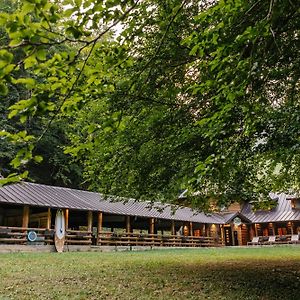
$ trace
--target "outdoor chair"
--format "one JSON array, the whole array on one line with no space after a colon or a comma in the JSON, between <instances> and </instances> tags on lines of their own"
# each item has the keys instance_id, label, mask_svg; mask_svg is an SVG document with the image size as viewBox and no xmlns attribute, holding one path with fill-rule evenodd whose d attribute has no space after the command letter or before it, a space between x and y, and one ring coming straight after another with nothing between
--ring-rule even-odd
<instances>
[{"instance_id":1,"label":"outdoor chair","mask_svg":"<svg viewBox=\"0 0 300 300\"><path fill-rule=\"evenodd\" d=\"M290 243L294 243L295 244L300 243L299 239L299 235L297 233L296 235L292 235L291 238L291 239Z\"/></svg>"},{"instance_id":2,"label":"outdoor chair","mask_svg":"<svg viewBox=\"0 0 300 300\"><path fill-rule=\"evenodd\" d=\"M265 243L271 245L275 243L276 243L276 236L269 236L268 239L269 240Z\"/></svg>"},{"instance_id":3,"label":"outdoor chair","mask_svg":"<svg viewBox=\"0 0 300 300\"><path fill-rule=\"evenodd\" d=\"M259 241L259 237L253 237L252 241L247 243L247 245L259 245L260 244Z\"/></svg>"},{"instance_id":4,"label":"outdoor chair","mask_svg":"<svg viewBox=\"0 0 300 300\"><path fill-rule=\"evenodd\" d=\"M288 242L288 237L286 236L279 236L277 242L277 243L282 244L287 244Z\"/></svg>"},{"instance_id":5,"label":"outdoor chair","mask_svg":"<svg viewBox=\"0 0 300 300\"><path fill-rule=\"evenodd\" d=\"M261 245L262 244L268 244L269 240L269 236L262 236L259 241Z\"/></svg>"}]
</instances>

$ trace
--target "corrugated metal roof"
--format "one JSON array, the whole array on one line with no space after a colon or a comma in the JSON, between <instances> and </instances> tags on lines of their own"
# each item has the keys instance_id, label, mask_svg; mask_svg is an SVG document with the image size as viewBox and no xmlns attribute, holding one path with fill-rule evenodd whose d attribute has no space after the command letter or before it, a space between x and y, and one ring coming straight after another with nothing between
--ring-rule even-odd
<instances>
[{"instance_id":1,"label":"corrugated metal roof","mask_svg":"<svg viewBox=\"0 0 300 300\"><path fill-rule=\"evenodd\" d=\"M200 212L196 212L191 209L186 207L177 209L174 214L171 206L156 202L151 204L150 202L140 202L133 199L110 198L106 197L99 193L73 189L24 182L7 186L0 188L0 203L23 204L34 206L58 208L65 208L81 210L101 211L105 213L145 217L149 217L172 220L214 224L225 224L231 222L235 216L240 216L244 222L248 220L254 223L283 222L300 220L300 209L293 209L285 194L272 195L277 199L278 203L277 207L269 211L259 211L253 212L251 208L251 204L247 203L243 206L241 213L233 212L235 213L207 214Z\"/></svg>"},{"instance_id":2,"label":"corrugated metal roof","mask_svg":"<svg viewBox=\"0 0 300 300\"><path fill-rule=\"evenodd\" d=\"M202 223L224 224L224 220L222 216L215 214L206 215L206 213L196 212L189 208L178 208L173 214L171 206L160 203L141 202L136 201L132 199L118 199L122 201L115 201L115 198L108 198L98 193L66 188L65 188L25 182L6 186L0 188L0 202L14 204L25 204L33 206L60 208L65 208L81 210L101 211L105 213L146 217L150 217L164 219Z\"/></svg>"},{"instance_id":3,"label":"corrugated metal roof","mask_svg":"<svg viewBox=\"0 0 300 300\"><path fill-rule=\"evenodd\" d=\"M244 206L241 213L251 220L252 223L260 223L277 222L300 221L300 209L293 209L289 200L288 202L287 199L288 195L282 193L277 195L276 196L278 204L276 207L269 211L259 211L253 212L251 208L251 204L247 203Z\"/></svg>"}]
</instances>

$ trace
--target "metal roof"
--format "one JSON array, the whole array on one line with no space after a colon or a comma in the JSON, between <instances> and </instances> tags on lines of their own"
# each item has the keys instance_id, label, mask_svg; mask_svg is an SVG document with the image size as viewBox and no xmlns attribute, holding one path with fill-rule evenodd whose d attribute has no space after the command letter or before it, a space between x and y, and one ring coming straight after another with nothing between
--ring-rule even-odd
<instances>
[{"instance_id":1,"label":"metal roof","mask_svg":"<svg viewBox=\"0 0 300 300\"><path fill-rule=\"evenodd\" d=\"M78 210L83 210L100 211L111 214L136 216L154 218L201 223L214 224L226 224L232 221L234 217L238 216L245 222L259 223L278 222L283 222L300 220L300 210L292 208L290 201L287 200L288 195L282 194L273 194L272 197L277 199L278 203L277 207L269 211L252 211L251 204L247 203L243 206L241 212L235 212L207 214L200 212L196 212L190 208L184 207L176 208L175 214L170 205L160 203L140 202L133 199L128 199L113 197L106 197L99 193L73 189L32 183L24 182L6 186L0 188L0 203L19 204L24 204L33 206L57 208L66 208Z\"/></svg>"},{"instance_id":2,"label":"metal roof","mask_svg":"<svg viewBox=\"0 0 300 300\"><path fill-rule=\"evenodd\" d=\"M18 184L8 185L0 188L0 203L19 204L24 204L33 206L57 208L64 208L80 210L100 211L111 214L158 218L163 219L201 223L224 224L224 218L217 214L207 214L200 212L196 212L187 207L179 208L173 213L172 206L160 203L140 202L133 199L127 199L111 197L106 197L99 193L73 189L39 184L23 182Z\"/></svg>"},{"instance_id":3,"label":"metal roof","mask_svg":"<svg viewBox=\"0 0 300 300\"><path fill-rule=\"evenodd\" d=\"M252 223L260 223L277 222L300 221L300 209L293 209L289 200L288 202L287 199L288 195L281 193L283 194L279 194L273 195L274 200L276 198L278 203L277 206L269 211L259 211L253 212L251 208L251 204L247 203L244 206L241 212L244 215L249 219L250 219Z\"/></svg>"}]
</instances>

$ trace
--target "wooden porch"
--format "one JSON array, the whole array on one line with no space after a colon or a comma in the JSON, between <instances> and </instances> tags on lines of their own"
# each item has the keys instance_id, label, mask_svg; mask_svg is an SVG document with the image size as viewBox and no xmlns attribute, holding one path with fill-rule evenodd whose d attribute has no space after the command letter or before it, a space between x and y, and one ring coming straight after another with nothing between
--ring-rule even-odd
<instances>
[{"instance_id":1,"label":"wooden porch","mask_svg":"<svg viewBox=\"0 0 300 300\"><path fill-rule=\"evenodd\" d=\"M224 245L220 227L219 225L205 224L201 224L189 222L132 216L116 215L93 211L84 211L64 209L65 224L66 228L65 235L65 245L106 246L133 246L168 247L218 247ZM24 206L11 206L6 205L2 210L2 221L0 224L0 244L35 245L54 245L54 238L55 216L57 209L43 208ZM29 238L33 235L34 239Z\"/></svg>"}]
</instances>

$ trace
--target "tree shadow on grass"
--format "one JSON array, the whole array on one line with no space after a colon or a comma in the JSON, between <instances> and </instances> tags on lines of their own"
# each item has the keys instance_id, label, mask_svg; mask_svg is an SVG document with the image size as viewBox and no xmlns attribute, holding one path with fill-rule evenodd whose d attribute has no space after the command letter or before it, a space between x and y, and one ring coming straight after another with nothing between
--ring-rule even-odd
<instances>
[{"instance_id":1,"label":"tree shadow on grass","mask_svg":"<svg viewBox=\"0 0 300 300\"><path fill-rule=\"evenodd\" d=\"M253 263L245 263L233 262L220 264L188 265L180 265L175 268L168 266L162 266L161 270L156 270L160 275L155 278L164 278L158 296L159 299L176 299L277 299L283 299L300 300L300 261L289 261L288 263L280 262L260 261ZM174 285L170 284L171 281Z\"/></svg>"}]
</instances>

